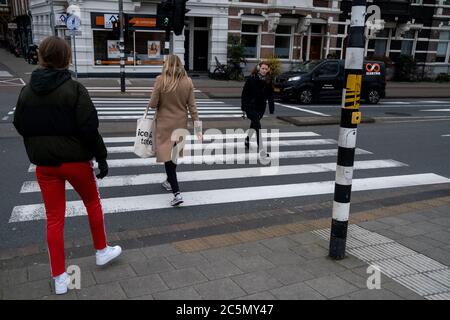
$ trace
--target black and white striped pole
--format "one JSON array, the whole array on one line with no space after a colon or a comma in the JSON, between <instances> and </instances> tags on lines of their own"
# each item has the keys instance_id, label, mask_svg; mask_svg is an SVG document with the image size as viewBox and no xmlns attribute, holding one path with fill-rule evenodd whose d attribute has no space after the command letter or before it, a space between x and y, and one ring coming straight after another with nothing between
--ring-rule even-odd
<instances>
[{"instance_id":1,"label":"black and white striped pole","mask_svg":"<svg viewBox=\"0 0 450 320\"><path fill-rule=\"evenodd\" d=\"M123 94L126 90L125 73L125 62L124 41L124 19L123 4L123 0L119 0L119 19L120 37L119 41L120 55L120 81L121 91Z\"/></svg>"},{"instance_id":2,"label":"black and white striped pole","mask_svg":"<svg viewBox=\"0 0 450 320\"><path fill-rule=\"evenodd\" d=\"M351 16L351 21L349 30L345 61L345 75L338 147L338 154L332 218L329 253L330 257L336 259L343 259L345 255L347 233L349 216L355 149L356 145L357 127L361 120L361 114L359 110L364 55L365 39L364 33L366 9L366 0L353 0Z\"/></svg>"}]
</instances>

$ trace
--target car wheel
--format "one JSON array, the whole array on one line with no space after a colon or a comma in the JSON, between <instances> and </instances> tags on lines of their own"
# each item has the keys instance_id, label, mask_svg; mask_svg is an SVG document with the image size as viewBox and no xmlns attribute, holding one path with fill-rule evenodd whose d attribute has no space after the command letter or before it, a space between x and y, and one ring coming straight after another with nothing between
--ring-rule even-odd
<instances>
[{"instance_id":1,"label":"car wheel","mask_svg":"<svg viewBox=\"0 0 450 320\"><path fill-rule=\"evenodd\" d=\"M370 89L367 95L367 99L366 99L369 104L376 104L380 101L381 97L381 96L378 90L374 89Z\"/></svg>"},{"instance_id":2,"label":"car wheel","mask_svg":"<svg viewBox=\"0 0 450 320\"><path fill-rule=\"evenodd\" d=\"M298 98L300 104L310 104L313 100L313 94L310 88L304 88L300 90Z\"/></svg>"}]
</instances>

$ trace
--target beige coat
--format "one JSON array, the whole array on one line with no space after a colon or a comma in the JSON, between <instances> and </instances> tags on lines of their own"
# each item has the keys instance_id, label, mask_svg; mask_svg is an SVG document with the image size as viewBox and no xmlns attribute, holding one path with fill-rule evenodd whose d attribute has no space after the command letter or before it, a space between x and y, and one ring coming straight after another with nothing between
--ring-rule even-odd
<instances>
[{"instance_id":1,"label":"beige coat","mask_svg":"<svg viewBox=\"0 0 450 320\"><path fill-rule=\"evenodd\" d=\"M156 113L156 128L155 145L157 162L166 162L171 160L172 150L174 143L171 139L172 132L177 129L182 128L187 129L188 111L191 115L192 121L199 121L195 99L194 88L191 78L187 77L181 80L177 88L172 92L166 93L161 91L162 81L162 77L158 76L155 81L154 88L149 104L150 108L157 108Z\"/></svg>"}]
</instances>

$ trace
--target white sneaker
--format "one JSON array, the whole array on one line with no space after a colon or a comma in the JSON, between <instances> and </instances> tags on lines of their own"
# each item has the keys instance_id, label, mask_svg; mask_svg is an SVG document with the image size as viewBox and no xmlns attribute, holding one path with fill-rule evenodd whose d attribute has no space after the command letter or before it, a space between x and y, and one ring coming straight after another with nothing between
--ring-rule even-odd
<instances>
[{"instance_id":1,"label":"white sneaker","mask_svg":"<svg viewBox=\"0 0 450 320\"><path fill-rule=\"evenodd\" d=\"M58 296L59 295L67 293L70 282L71 281L69 276L65 271L64 273L56 277L54 277L55 283L55 292Z\"/></svg>"},{"instance_id":2,"label":"white sneaker","mask_svg":"<svg viewBox=\"0 0 450 320\"><path fill-rule=\"evenodd\" d=\"M170 184L167 180L163 182L162 185L163 188L168 191L171 192L172 190L172 189Z\"/></svg>"},{"instance_id":3,"label":"white sneaker","mask_svg":"<svg viewBox=\"0 0 450 320\"><path fill-rule=\"evenodd\" d=\"M97 250L96 255L96 263L98 266L102 266L106 264L116 258L121 254L122 250L120 246L116 246L112 247L108 245L105 249L101 250Z\"/></svg>"},{"instance_id":4,"label":"white sneaker","mask_svg":"<svg viewBox=\"0 0 450 320\"><path fill-rule=\"evenodd\" d=\"M171 202L170 204L173 206L177 206L184 202L184 201L180 193L177 193L174 197L174 198Z\"/></svg>"}]
</instances>

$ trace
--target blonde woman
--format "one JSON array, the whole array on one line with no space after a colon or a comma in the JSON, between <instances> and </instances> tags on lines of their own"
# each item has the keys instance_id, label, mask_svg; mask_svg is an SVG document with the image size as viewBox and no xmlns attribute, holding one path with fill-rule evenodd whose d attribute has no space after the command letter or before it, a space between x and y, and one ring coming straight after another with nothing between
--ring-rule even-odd
<instances>
[{"instance_id":1,"label":"blonde woman","mask_svg":"<svg viewBox=\"0 0 450 320\"><path fill-rule=\"evenodd\" d=\"M188 113L190 113L194 126L198 126L199 120L195 99L193 82L188 76L178 56L174 55L169 55L164 64L162 74L156 78L154 89L149 102L149 107L156 109L156 126L155 145L157 162L164 163L167 176L167 180L162 183L163 188L173 193L174 197L170 204L173 206L179 206L183 201L177 179L176 170L177 165L172 160L172 151L177 142L171 140L172 133L178 129L187 129ZM197 132L197 138L201 140L202 136L201 132Z\"/></svg>"}]
</instances>

